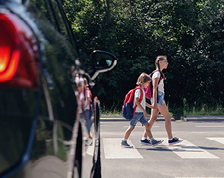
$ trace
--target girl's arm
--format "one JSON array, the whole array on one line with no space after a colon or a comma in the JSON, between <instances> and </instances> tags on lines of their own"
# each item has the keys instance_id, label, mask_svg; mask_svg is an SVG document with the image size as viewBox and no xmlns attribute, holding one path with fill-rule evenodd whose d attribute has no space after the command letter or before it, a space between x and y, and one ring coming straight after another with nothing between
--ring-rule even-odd
<instances>
[{"instance_id":1,"label":"girl's arm","mask_svg":"<svg viewBox=\"0 0 224 178\"><path fill-rule=\"evenodd\" d=\"M149 117L148 116L147 113L140 103L139 100L139 98L137 96L135 99L135 103L137 106L138 107L142 110L145 118Z\"/></svg>"},{"instance_id":2,"label":"girl's arm","mask_svg":"<svg viewBox=\"0 0 224 178\"><path fill-rule=\"evenodd\" d=\"M146 107L153 109L154 109L153 106L146 102Z\"/></svg>"},{"instance_id":3,"label":"girl's arm","mask_svg":"<svg viewBox=\"0 0 224 178\"><path fill-rule=\"evenodd\" d=\"M157 93L158 95L157 91L159 80L159 78L155 78L153 82L153 105L151 105L155 108L157 108Z\"/></svg>"}]
</instances>

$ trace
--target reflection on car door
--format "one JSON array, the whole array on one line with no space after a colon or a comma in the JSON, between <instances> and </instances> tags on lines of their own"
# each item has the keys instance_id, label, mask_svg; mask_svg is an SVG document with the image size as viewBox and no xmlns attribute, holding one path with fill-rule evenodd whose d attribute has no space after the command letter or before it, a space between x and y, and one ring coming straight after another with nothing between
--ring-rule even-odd
<instances>
[{"instance_id":1,"label":"reflection on car door","mask_svg":"<svg viewBox=\"0 0 224 178\"><path fill-rule=\"evenodd\" d=\"M76 120L76 113L77 107L76 98L73 91L70 70L71 66L74 65L74 60L79 57L76 49L72 47L68 40L65 37L69 38L69 32L68 32L63 18L63 14L61 13L59 4L55 1L36 1L31 1L29 8L29 10L33 12L38 22L38 28L42 30L41 34L45 38L38 38L43 39L40 43L42 48L45 48L42 51L42 93L40 103L40 109L39 113L35 139L31 155L31 159L35 162L31 165L37 164L36 169L34 167L34 172L38 171L39 172L44 171L49 173L54 172L64 177L67 177L69 154L71 144L67 141L70 141L72 137L73 126ZM35 5L40 8L32 6ZM53 29L51 24L55 27Z\"/></svg>"}]
</instances>

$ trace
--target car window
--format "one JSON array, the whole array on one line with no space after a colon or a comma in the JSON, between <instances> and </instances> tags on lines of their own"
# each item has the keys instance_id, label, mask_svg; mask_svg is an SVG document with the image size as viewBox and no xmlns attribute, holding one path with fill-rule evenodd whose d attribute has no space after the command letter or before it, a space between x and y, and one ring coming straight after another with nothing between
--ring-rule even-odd
<instances>
[{"instance_id":1,"label":"car window","mask_svg":"<svg viewBox=\"0 0 224 178\"><path fill-rule=\"evenodd\" d=\"M52 8L55 14L56 14L55 17L55 22L58 22L58 25L61 33L65 36L67 40L69 40L71 44L77 48L77 46L74 39L73 33L70 26L69 21L68 21L63 9L62 4L61 6L60 1L56 0L49 0L52 4Z\"/></svg>"},{"instance_id":2,"label":"car window","mask_svg":"<svg viewBox=\"0 0 224 178\"><path fill-rule=\"evenodd\" d=\"M46 18L55 26L54 23L55 25L55 20L54 20L52 11L50 10L50 6L49 1L45 0L31 0L30 3L30 5L32 5L36 8L40 10L45 17Z\"/></svg>"},{"instance_id":3,"label":"car window","mask_svg":"<svg viewBox=\"0 0 224 178\"><path fill-rule=\"evenodd\" d=\"M40 10L43 15L44 15L46 19L50 21L50 22L55 28L59 32L74 46L74 45L76 46L71 29L68 22L66 17L64 13L61 5L59 1L57 0L31 0L30 3Z\"/></svg>"},{"instance_id":4,"label":"car window","mask_svg":"<svg viewBox=\"0 0 224 178\"><path fill-rule=\"evenodd\" d=\"M63 15L60 10L59 6L60 6L56 0L49 0L51 7L51 8L54 13L55 23L56 21L56 26L59 32L63 34L63 36L64 36L68 39L69 39L68 34L66 27L65 20L64 22Z\"/></svg>"}]
</instances>

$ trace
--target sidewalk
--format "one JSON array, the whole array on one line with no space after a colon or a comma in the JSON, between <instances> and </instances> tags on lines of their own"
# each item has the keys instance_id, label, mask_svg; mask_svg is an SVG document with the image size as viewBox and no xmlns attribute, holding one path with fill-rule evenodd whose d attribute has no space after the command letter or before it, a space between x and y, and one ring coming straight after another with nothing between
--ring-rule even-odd
<instances>
[{"instance_id":1,"label":"sidewalk","mask_svg":"<svg viewBox=\"0 0 224 178\"><path fill-rule=\"evenodd\" d=\"M224 116L188 116L185 118L183 118L183 121L224 121Z\"/></svg>"},{"instance_id":2,"label":"sidewalk","mask_svg":"<svg viewBox=\"0 0 224 178\"><path fill-rule=\"evenodd\" d=\"M218 122L224 121L224 116L187 116L182 119L182 121L205 121L209 122L214 121L220 121ZM128 121L128 120L121 116L101 116L100 120L103 121ZM157 121L163 121L165 120L163 116L158 116ZM174 117L173 119L172 117L171 121L175 121ZM151 117L147 117L148 121L150 118Z\"/></svg>"},{"instance_id":3,"label":"sidewalk","mask_svg":"<svg viewBox=\"0 0 224 178\"><path fill-rule=\"evenodd\" d=\"M103 121L130 121L121 116L101 116L100 120ZM163 116L158 116L157 121L164 121L165 120ZM150 118L150 116L148 116L147 119L148 121ZM172 121L176 121L173 119L172 117Z\"/></svg>"}]
</instances>

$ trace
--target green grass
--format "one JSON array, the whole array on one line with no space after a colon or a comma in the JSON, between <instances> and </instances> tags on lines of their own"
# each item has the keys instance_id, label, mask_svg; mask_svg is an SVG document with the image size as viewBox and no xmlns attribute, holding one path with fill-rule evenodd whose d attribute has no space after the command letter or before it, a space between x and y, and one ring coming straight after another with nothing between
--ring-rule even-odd
<instances>
[{"instance_id":1,"label":"green grass","mask_svg":"<svg viewBox=\"0 0 224 178\"><path fill-rule=\"evenodd\" d=\"M198 107L194 107L190 108L186 106L185 105L184 112L184 117L189 116L217 116L224 115L224 108L221 107L217 105L218 106L213 107L209 107L205 105ZM109 110L107 108L107 110L103 107L101 107L101 116L122 116L122 112L121 109L113 108ZM147 112L150 116L151 110L147 108ZM175 114L170 111L171 116L173 116ZM175 112L174 110L173 112Z\"/></svg>"},{"instance_id":2,"label":"green grass","mask_svg":"<svg viewBox=\"0 0 224 178\"><path fill-rule=\"evenodd\" d=\"M200 107L195 108L197 107L193 107L192 109L188 109L184 110L184 114L185 118L187 116L217 116L224 115L224 108L223 108L219 106L213 107L209 107L205 105L204 105Z\"/></svg>"},{"instance_id":3,"label":"green grass","mask_svg":"<svg viewBox=\"0 0 224 178\"><path fill-rule=\"evenodd\" d=\"M122 112L120 108L120 111L117 109L106 110L105 108L101 108L101 116L122 116Z\"/></svg>"}]
</instances>

